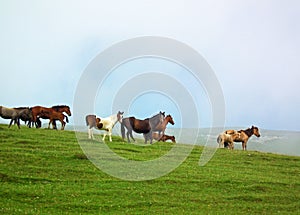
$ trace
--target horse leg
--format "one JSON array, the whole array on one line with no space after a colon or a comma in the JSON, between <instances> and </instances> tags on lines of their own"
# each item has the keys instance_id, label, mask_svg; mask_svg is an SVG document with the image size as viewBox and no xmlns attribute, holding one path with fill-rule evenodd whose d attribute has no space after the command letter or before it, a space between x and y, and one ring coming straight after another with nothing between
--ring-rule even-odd
<instances>
[{"instance_id":1,"label":"horse leg","mask_svg":"<svg viewBox=\"0 0 300 215\"><path fill-rule=\"evenodd\" d=\"M51 118L48 125L48 129L50 129L50 124L51 124L53 120Z\"/></svg>"},{"instance_id":2,"label":"horse leg","mask_svg":"<svg viewBox=\"0 0 300 215\"><path fill-rule=\"evenodd\" d=\"M112 142L112 130L110 128L108 131L109 139L109 141Z\"/></svg>"},{"instance_id":3,"label":"horse leg","mask_svg":"<svg viewBox=\"0 0 300 215\"><path fill-rule=\"evenodd\" d=\"M135 143L136 141L133 136L132 131L131 129L130 136L133 140Z\"/></svg>"},{"instance_id":4,"label":"horse leg","mask_svg":"<svg viewBox=\"0 0 300 215\"><path fill-rule=\"evenodd\" d=\"M64 130L66 123L62 120L61 122L62 126L61 125L61 130ZM56 127L56 129L57 129L57 128Z\"/></svg>"},{"instance_id":5,"label":"horse leg","mask_svg":"<svg viewBox=\"0 0 300 215\"><path fill-rule=\"evenodd\" d=\"M105 138L107 134L108 133L104 133L102 140L105 142Z\"/></svg>"},{"instance_id":6,"label":"horse leg","mask_svg":"<svg viewBox=\"0 0 300 215\"><path fill-rule=\"evenodd\" d=\"M11 127L12 123L14 120L15 119L11 119L10 123L9 124L9 129Z\"/></svg>"},{"instance_id":7,"label":"horse leg","mask_svg":"<svg viewBox=\"0 0 300 215\"><path fill-rule=\"evenodd\" d=\"M88 128L88 139L93 139L92 136L92 129L90 128Z\"/></svg>"},{"instance_id":8,"label":"horse leg","mask_svg":"<svg viewBox=\"0 0 300 215\"><path fill-rule=\"evenodd\" d=\"M245 150L246 146L245 148L245 142L243 140L242 145L242 150Z\"/></svg>"},{"instance_id":9,"label":"horse leg","mask_svg":"<svg viewBox=\"0 0 300 215\"><path fill-rule=\"evenodd\" d=\"M17 118L17 125L20 130L20 120L21 119Z\"/></svg>"},{"instance_id":10,"label":"horse leg","mask_svg":"<svg viewBox=\"0 0 300 215\"><path fill-rule=\"evenodd\" d=\"M150 138L150 143L151 145L153 140L152 133L151 131L149 135L151 136L149 136ZM164 142L165 142L165 141L164 140Z\"/></svg>"}]
</instances>

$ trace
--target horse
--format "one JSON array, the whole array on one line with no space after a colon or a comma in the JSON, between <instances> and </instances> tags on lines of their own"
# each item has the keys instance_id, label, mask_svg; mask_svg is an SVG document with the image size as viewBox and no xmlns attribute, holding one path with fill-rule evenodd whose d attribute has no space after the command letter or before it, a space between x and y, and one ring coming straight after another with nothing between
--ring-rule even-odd
<instances>
[{"instance_id":1,"label":"horse","mask_svg":"<svg viewBox=\"0 0 300 215\"><path fill-rule=\"evenodd\" d=\"M152 130L153 132L158 131L160 135L161 131L163 135L164 134L167 124L169 123L173 125L175 124L171 115L167 115L164 119L162 123L160 123L153 129Z\"/></svg>"},{"instance_id":2,"label":"horse","mask_svg":"<svg viewBox=\"0 0 300 215\"><path fill-rule=\"evenodd\" d=\"M0 106L0 117L4 118L5 119L11 119L11 122L9 124L9 129L11 126L13 121L15 121L16 122L19 129L20 129L20 118L23 114L27 114L24 112L27 110L13 108L9 108L2 106Z\"/></svg>"},{"instance_id":3,"label":"horse","mask_svg":"<svg viewBox=\"0 0 300 215\"><path fill-rule=\"evenodd\" d=\"M227 142L230 149L234 149L234 142L242 142L242 149L245 150L247 149L247 143L249 139L253 134L257 137L260 137L260 133L258 127L252 126L253 127L243 130L236 131L234 130L228 130L224 132L219 135L217 141L219 143L219 147L222 143L224 147Z\"/></svg>"},{"instance_id":4,"label":"horse","mask_svg":"<svg viewBox=\"0 0 300 215\"><path fill-rule=\"evenodd\" d=\"M26 123L28 127L31 127L32 115L32 113L29 107L17 107L13 109L18 110L20 111L20 115L19 118L20 119L25 122L25 125ZM15 120L11 119L10 125L14 121L15 124L18 123L16 118ZM27 122L28 120L28 124Z\"/></svg>"},{"instance_id":5,"label":"horse","mask_svg":"<svg viewBox=\"0 0 300 215\"><path fill-rule=\"evenodd\" d=\"M88 127L88 138L90 139L94 139L92 127L100 130L104 130L107 132L105 133L104 134L102 140L105 141L105 138L108 133L109 137L109 141L112 142L112 136L111 138L112 132L112 130L115 124L118 122L122 123L122 120L124 112L122 112L118 111L118 113L105 118L99 118L95 116L97 115L87 115L86 118L86 124Z\"/></svg>"},{"instance_id":6,"label":"horse","mask_svg":"<svg viewBox=\"0 0 300 215\"><path fill-rule=\"evenodd\" d=\"M62 113L65 112L70 116L71 116L71 112L69 107L65 105L62 105L58 106L54 106L50 108L39 106L35 106L30 108L32 112L32 120L34 123L38 123L38 118L47 119L49 119L51 122L54 129L56 129L56 125L55 120L60 120L60 121L62 125L62 131L64 128L66 123L63 121L65 117L66 118L66 122L69 122L68 119L69 118ZM48 127L49 129L50 127L50 122Z\"/></svg>"},{"instance_id":7,"label":"horse","mask_svg":"<svg viewBox=\"0 0 300 215\"><path fill-rule=\"evenodd\" d=\"M56 111L63 113L65 113L69 116L73 115L71 113L70 107L66 105L57 105L50 107ZM53 124L53 126L56 130L56 122L54 119Z\"/></svg>"},{"instance_id":8,"label":"horse","mask_svg":"<svg viewBox=\"0 0 300 215\"><path fill-rule=\"evenodd\" d=\"M152 134L153 139L157 140L158 141L167 142L165 141L170 140L174 143L176 143L175 137L174 136L164 135L166 134L161 134L154 132Z\"/></svg>"},{"instance_id":9,"label":"horse","mask_svg":"<svg viewBox=\"0 0 300 215\"><path fill-rule=\"evenodd\" d=\"M150 139L150 144L152 144L152 129L154 128L163 122L165 116L165 112L160 112L154 116L150 118L147 118L143 120L137 119L135 117L131 117L125 118L122 120L121 127L122 138L124 142L125 134L125 126L127 130L127 136L128 144L130 141L129 136L129 134L133 141L135 141L134 137L133 139L132 131L134 131L137 133L142 133L146 135L144 135L145 141L146 144L148 139Z\"/></svg>"},{"instance_id":10,"label":"horse","mask_svg":"<svg viewBox=\"0 0 300 215\"><path fill-rule=\"evenodd\" d=\"M66 122L68 123L68 117L66 116L62 113L54 110L50 111L46 110L41 110L40 115L39 113L39 118L45 119L49 119L48 129L50 129L50 125L52 124L52 127L56 129L56 128L53 124L53 123L55 120L59 120L61 123L61 130L64 130L64 128L66 124ZM65 123L64 121L64 118L66 118L66 121Z\"/></svg>"}]
</instances>

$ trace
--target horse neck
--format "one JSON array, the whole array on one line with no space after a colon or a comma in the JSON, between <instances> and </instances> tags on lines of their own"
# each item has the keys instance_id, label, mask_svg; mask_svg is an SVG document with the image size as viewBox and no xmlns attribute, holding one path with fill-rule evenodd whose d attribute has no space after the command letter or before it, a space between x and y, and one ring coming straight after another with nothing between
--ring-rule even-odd
<instances>
[{"instance_id":1,"label":"horse neck","mask_svg":"<svg viewBox=\"0 0 300 215\"><path fill-rule=\"evenodd\" d=\"M249 137L251 137L253 134L253 130L250 128L247 129L242 131Z\"/></svg>"},{"instance_id":2,"label":"horse neck","mask_svg":"<svg viewBox=\"0 0 300 215\"><path fill-rule=\"evenodd\" d=\"M149 120L151 123L151 124L156 126L161 123L163 123L164 123L164 119L162 122L160 120L160 116L161 118L160 114L158 114L156 115L149 119Z\"/></svg>"},{"instance_id":3,"label":"horse neck","mask_svg":"<svg viewBox=\"0 0 300 215\"><path fill-rule=\"evenodd\" d=\"M111 122L112 122L114 126L117 122L118 120L117 114L113 114L115 115L112 115L109 117Z\"/></svg>"},{"instance_id":4,"label":"horse neck","mask_svg":"<svg viewBox=\"0 0 300 215\"><path fill-rule=\"evenodd\" d=\"M170 121L166 118L162 121L161 125L162 123L162 126L166 126L169 122Z\"/></svg>"}]
</instances>

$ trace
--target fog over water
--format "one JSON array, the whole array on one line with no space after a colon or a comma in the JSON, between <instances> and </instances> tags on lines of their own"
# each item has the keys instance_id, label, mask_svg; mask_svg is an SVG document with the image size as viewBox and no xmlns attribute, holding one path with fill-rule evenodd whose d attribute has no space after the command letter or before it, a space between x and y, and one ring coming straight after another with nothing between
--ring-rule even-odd
<instances>
[{"instance_id":1,"label":"fog over water","mask_svg":"<svg viewBox=\"0 0 300 215\"><path fill-rule=\"evenodd\" d=\"M261 136L259 138L254 135L250 138L247 144L247 151L256 151L272 153L295 156L300 156L300 132L292 131L281 131L260 129ZM177 143L192 144L203 146L218 147L217 140L218 134L223 131L221 128L209 128L191 129L167 128L164 134L174 135ZM121 136L119 123L117 123L113 130L114 135ZM242 146L241 143L235 143L235 150L242 150ZM134 137L143 139L143 136L141 134L133 133ZM87 127L76 128L76 129L87 133ZM104 133L104 131L95 130L94 133L99 135ZM225 128L228 129L234 129L239 130L242 128ZM73 126L69 126L68 129L73 129Z\"/></svg>"}]
</instances>

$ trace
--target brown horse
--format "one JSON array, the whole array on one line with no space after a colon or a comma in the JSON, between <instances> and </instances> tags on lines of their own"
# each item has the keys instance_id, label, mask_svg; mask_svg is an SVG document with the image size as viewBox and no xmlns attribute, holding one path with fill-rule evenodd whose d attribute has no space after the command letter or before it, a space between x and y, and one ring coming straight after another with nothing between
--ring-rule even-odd
<instances>
[{"instance_id":1,"label":"brown horse","mask_svg":"<svg viewBox=\"0 0 300 215\"><path fill-rule=\"evenodd\" d=\"M49 119L50 121L48 127L49 128L50 128L50 124L54 122L55 120L59 120L60 121L62 125L61 130L64 130L65 125L64 118L66 118L66 122L70 122L68 121L68 117L66 116L61 112L57 111L53 108L49 108L40 106L35 106L30 108L31 112L32 110L32 121L35 123L37 123L39 118L45 119ZM52 124L53 128L55 128L55 125ZM69 112L70 114L72 113L70 112Z\"/></svg>"},{"instance_id":2,"label":"brown horse","mask_svg":"<svg viewBox=\"0 0 300 215\"><path fill-rule=\"evenodd\" d=\"M260 133L258 128L254 126L252 126L252 127L245 130L241 130L237 131L233 130L228 130L224 132L219 135L217 141L219 144L219 146L222 146L223 143L223 147L226 146L226 142L228 145L229 149L234 149L234 142L242 142L242 149L245 150L247 149L247 143L249 139L253 134L258 137L260 137Z\"/></svg>"},{"instance_id":3,"label":"brown horse","mask_svg":"<svg viewBox=\"0 0 300 215\"><path fill-rule=\"evenodd\" d=\"M160 135L161 131L163 135L164 134L167 124L169 123L173 125L175 124L171 115L167 115L164 119L162 123L160 123L153 129L152 130L153 132L158 131Z\"/></svg>"},{"instance_id":4,"label":"brown horse","mask_svg":"<svg viewBox=\"0 0 300 215\"><path fill-rule=\"evenodd\" d=\"M58 112L65 113L69 116L71 116L71 111L69 106L65 105L54 105L56 106L52 106L51 108ZM54 129L56 129L56 120L54 120L52 124Z\"/></svg>"},{"instance_id":5,"label":"brown horse","mask_svg":"<svg viewBox=\"0 0 300 215\"><path fill-rule=\"evenodd\" d=\"M154 116L150 118L147 118L143 120L137 119L134 117L123 118L121 125L121 131L123 140L124 142L125 134L125 126L127 129L127 139L129 143L130 141L129 136L131 137L134 142L136 140L133 138L132 131L135 131L136 133L140 133L144 134L145 142L146 144L148 139L150 140L150 144L152 144L152 129L162 123L165 116L165 112L160 112Z\"/></svg>"},{"instance_id":6,"label":"brown horse","mask_svg":"<svg viewBox=\"0 0 300 215\"><path fill-rule=\"evenodd\" d=\"M164 135L166 134L161 134L154 132L152 134L153 139L157 140L158 141L167 142L165 141L170 140L174 143L176 143L175 137L174 136Z\"/></svg>"}]
</instances>

